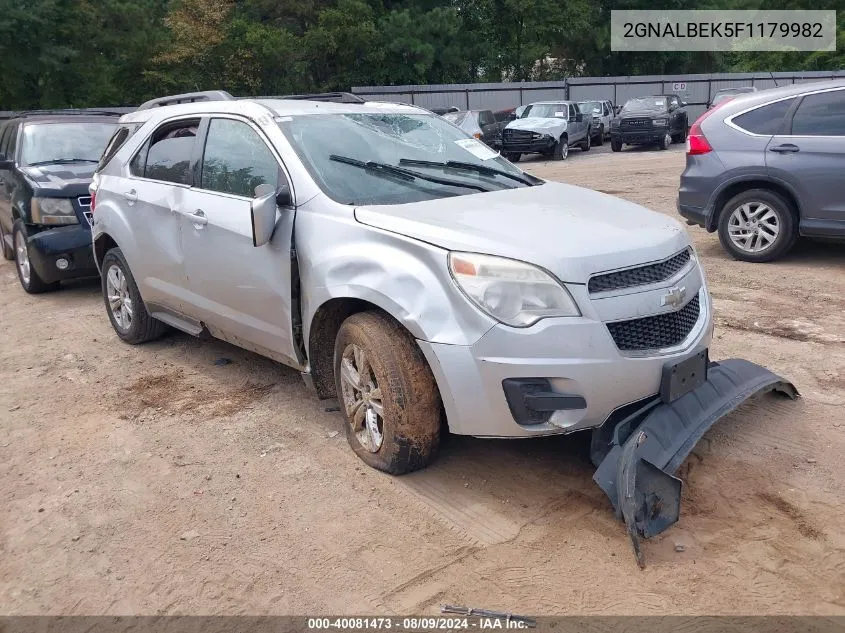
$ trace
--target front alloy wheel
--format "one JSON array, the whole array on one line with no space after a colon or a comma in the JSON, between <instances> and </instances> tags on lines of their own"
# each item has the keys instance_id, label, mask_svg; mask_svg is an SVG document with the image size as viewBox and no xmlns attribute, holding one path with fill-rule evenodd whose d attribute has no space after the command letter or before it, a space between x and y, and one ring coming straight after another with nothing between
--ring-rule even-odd
<instances>
[{"instance_id":1,"label":"front alloy wheel","mask_svg":"<svg viewBox=\"0 0 845 633\"><path fill-rule=\"evenodd\" d=\"M384 441L384 412L381 400L381 391L373 374L366 352L356 344L350 344L343 351L340 370L342 399L349 420L356 438L362 447L373 454L380 449Z\"/></svg>"}]
</instances>

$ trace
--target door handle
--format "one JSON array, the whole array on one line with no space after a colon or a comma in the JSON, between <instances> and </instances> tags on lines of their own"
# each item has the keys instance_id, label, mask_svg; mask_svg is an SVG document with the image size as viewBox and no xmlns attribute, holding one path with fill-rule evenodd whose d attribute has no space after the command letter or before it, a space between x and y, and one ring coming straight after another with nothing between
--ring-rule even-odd
<instances>
[{"instance_id":1,"label":"door handle","mask_svg":"<svg viewBox=\"0 0 845 633\"><path fill-rule=\"evenodd\" d=\"M204 213L201 209L198 209L192 213L186 213L185 215L192 221L195 226L199 227L207 225L208 220Z\"/></svg>"},{"instance_id":2,"label":"door handle","mask_svg":"<svg viewBox=\"0 0 845 633\"><path fill-rule=\"evenodd\" d=\"M784 144L769 148L769 151L780 153L795 153L800 151L798 146L791 144Z\"/></svg>"},{"instance_id":3,"label":"door handle","mask_svg":"<svg viewBox=\"0 0 845 633\"><path fill-rule=\"evenodd\" d=\"M138 197L136 190L132 189L132 190L123 193L123 197L128 201L131 203L133 203L137 201Z\"/></svg>"}]
</instances>

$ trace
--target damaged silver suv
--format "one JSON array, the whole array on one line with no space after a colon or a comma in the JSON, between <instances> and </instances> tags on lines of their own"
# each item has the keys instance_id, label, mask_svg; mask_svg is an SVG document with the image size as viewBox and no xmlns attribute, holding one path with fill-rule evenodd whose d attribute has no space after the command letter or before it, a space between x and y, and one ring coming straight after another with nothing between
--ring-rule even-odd
<instances>
[{"instance_id":1,"label":"damaged silver suv","mask_svg":"<svg viewBox=\"0 0 845 633\"><path fill-rule=\"evenodd\" d=\"M427 465L436 452L441 431L485 437L522 438L592 429L596 478L636 537L658 533L677 519L680 482L671 475L706 429L750 394L775 388L793 394L791 386L761 367L739 360L710 363L706 354L714 325L704 275L685 230L672 218L604 194L539 179L524 173L486 146L430 112L410 106L380 103L339 103L293 99L234 99L226 93L202 93L155 100L123 117L92 184L93 241L107 313L118 336L132 345L155 339L169 326L197 336L205 332L298 369L322 398L338 397L350 446L368 465L397 475Z\"/></svg>"}]
</instances>

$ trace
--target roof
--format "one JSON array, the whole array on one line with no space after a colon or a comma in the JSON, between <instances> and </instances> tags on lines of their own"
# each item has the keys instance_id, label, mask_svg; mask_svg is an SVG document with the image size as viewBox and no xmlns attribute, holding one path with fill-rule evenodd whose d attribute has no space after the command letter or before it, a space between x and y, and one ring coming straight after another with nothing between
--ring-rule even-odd
<instances>
[{"instance_id":1,"label":"roof","mask_svg":"<svg viewBox=\"0 0 845 633\"><path fill-rule=\"evenodd\" d=\"M741 93L721 108L727 113L734 109L753 107L754 105L767 103L771 101L821 90L845 87L845 79L836 79L817 82L794 84L753 92Z\"/></svg>"},{"instance_id":2,"label":"roof","mask_svg":"<svg viewBox=\"0 0 845 633\"><path fill-rule=\"evenodd\" d=\"M353 113L382 113L431 114L423 108L408 105L382 102L342 103L296 99L238 99L234 100L202 101L157 107L130 113L121 118L121 122L145 122L152 119L161 119L183 115L198 115L217 113L245 113L257 104L277 116L346 114Z\"/></svg>"},{"instance_id":3,"label":"roof","mask_svg":"<svg viewBox=\"0 0 845 633\"><path fill-rule=\"evenodd\" d=\"M45 113L22 116L18 115L8 119L9 122L24 123L48 123L71 122L85 123L86 122L108 122L116 124L118 120L118 115L90 114L69 114Z\"/></svg>"}]
</instances>

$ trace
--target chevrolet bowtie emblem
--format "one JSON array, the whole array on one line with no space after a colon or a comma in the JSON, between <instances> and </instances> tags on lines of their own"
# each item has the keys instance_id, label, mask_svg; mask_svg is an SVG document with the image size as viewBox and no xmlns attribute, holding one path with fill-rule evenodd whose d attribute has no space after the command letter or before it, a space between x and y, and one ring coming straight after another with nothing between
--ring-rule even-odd
<instances>
[{"instance_id":1,"label":"chevrolet bowtie emblem","mask_svg":"<svg viewBox=\"0 0 845 633\"><path fill-rule=\"evenodd\" d=\"M661 297L661 306L680 307L683 303L686 296L686 287L674 287Z\"/></svg>"}]
</instances>

